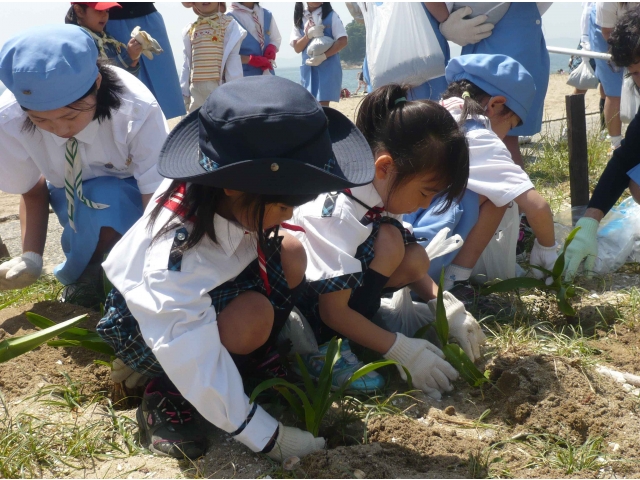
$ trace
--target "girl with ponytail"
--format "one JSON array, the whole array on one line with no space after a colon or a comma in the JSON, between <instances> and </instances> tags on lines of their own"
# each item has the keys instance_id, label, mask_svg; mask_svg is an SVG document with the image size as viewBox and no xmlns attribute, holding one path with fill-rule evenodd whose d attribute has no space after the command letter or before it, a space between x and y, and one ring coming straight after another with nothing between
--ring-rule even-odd
<instances>
[{"instance_id":1,"label":"girl with ponytail","mask_svg":"<svg viewBox=\"0 0 640 480\"><path fill-rule=\"evenodd\" d=\"M335 365L333 385L339 387L362 365L349 347L349 340L404 365L412 375L413 384L435 398L440 398L441 392L450 390L457 373L445 360L437 346L425 340L412 338L390 331L372 322L379 308L382 294L408 286L435 311L436 285L428 275L429 258L402 221L402 216L428 206L437 195L444 199L443 209L447 207L464 193L468 175L468 150L465 138L452 116L440 105L429 100L407 101L408 88L397 85L389 85L375 90L363 100L357 119L357 126L364 135L373 153L376 175L370 184L320 196L295 210L293 220L302 229L294 233L304 246L308 256L307 277L309 288L297 306L315 327L321 343L335 335L348 339L342 342L342 359ZM484 337L478 324L458 302L457 315L451 315L452 333L473 359L479 357L479 346ZM351 384L350 389L362 392L371 392L382 387L385 379L373 372ZM305 355L304 360L311 373L318 377L324 363L326 343L315 353Z\"/></svg>"}]
</instances>

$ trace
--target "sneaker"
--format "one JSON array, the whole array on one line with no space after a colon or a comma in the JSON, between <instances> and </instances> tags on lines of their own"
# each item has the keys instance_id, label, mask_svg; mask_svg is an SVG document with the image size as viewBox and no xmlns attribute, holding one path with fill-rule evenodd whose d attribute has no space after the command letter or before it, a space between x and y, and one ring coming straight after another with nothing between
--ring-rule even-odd
<instances>
[{"instance_id":1,"label":"sneaker","mask_svg":"<svg viewBox=\"0 0 640 480\"><path fill-rule=\"evenodd\" d=\"M341 357L336 363L334 367L332 379L332 390L336 390L346 383L353 374L364 365L351 350L349 341L345 339L341 345ZM348 392L357 393L372 393L383 388L385 384L385 378L374 370L351 383L347 389ZM307 370L312 378L317 381L324 366L329 343L326 343L320 346L317 353L305 355L301 356Z\"/></svg>"},{"instance_id":2,"label":"sneaker","mask_svg":"<svg viewBox=\"0 0 640 480\"><path fill-rule=\"evenodd\" d=\"M180 393L169 391L160 379L153 379L148 385L144 393L142 403L135 414L140 430L140 442L154 453L168 456L178 459L189 458L193 459L202 456L206 450L206 438L195 415L195 410Z\"/></svg>"}]
</instances>

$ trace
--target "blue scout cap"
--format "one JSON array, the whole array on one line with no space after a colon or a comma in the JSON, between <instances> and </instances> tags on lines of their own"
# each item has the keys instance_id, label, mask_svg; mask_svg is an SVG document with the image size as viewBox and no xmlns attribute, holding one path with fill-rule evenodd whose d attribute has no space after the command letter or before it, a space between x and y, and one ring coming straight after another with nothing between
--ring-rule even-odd
<instances>
[{"instance_id":1,"label":"blue scout cap","mask_svg":"<svg viewBox=\"0 0 640 480\"><path fill-rule=\"evenodd\" d=\"M164 144L158 162L158 172L165 177L221 188L227 188L249 193L272 195L308 195L340 190L370 183L375 175L375 163L371 149L363 135L349 119L334 109L321 107L314 97L301 85L280 77L268 75L245 77L224 84L213 91L201 108L188 115L172 130Z\"/></svg>"},{"instance_id":2,"label":"blue scout cap","mask_svg":"<svg viewBox=\"0 0 640 480\"><path fill-rule=\"evenodd\" d=\"M20 106L37 111L47 111L67 106L80 98L90 90L98 75L97 59L98 52L93 39L80 26L64 24L36 27L23 31L7 41L0 51L0 80L14 95Z\"/></svg>"},{"instance_id":3,"label":"blue scout cap","mask_svg":"<svg viewBox=\"0 0 640 480\"><path fill-rule=\"evenodd\" d=\"M506 104L524 123L534 98L536 91L534 80L528 71L519 63L510 57L503 55L471 54L452 58L445 69L445 76L448 83L461 80L468 80L492 96L505 96Z\"/></svg>"}]
</instances>

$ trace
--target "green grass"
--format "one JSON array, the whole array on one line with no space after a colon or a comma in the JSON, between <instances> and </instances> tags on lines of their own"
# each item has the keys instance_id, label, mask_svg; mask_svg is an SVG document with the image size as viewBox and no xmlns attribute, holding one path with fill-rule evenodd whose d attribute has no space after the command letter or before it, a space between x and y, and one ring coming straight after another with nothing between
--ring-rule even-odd
<instances>
[{"instance_id":1,"label":"green grass","mask_svg":"<svg viewBox=\"0 0 640 480\"><path fill-rule=\"evenodd\" d=\"M53 275L45 275L38 278L40 279L30 286L20 290L10 290L0 291L0 310L8 307L19 306L28 303L33 303L45 301L56 301L63 287Z\"/></svg>"},{"instance_id":2,"label":"green grass","mask_svg":"<svg viewBox=\"0 0 640 480\"><path fill-rule=\"evenodd\" d=\"M568 476L579 472L596 471L608 463L605 440L602 436L590 437L582 444L573 442L569 439L549 434L530 435L527 439L527 443L533 453L529 466L533 467L546 466L563 471Z\"/></svg>"}]
</instances>

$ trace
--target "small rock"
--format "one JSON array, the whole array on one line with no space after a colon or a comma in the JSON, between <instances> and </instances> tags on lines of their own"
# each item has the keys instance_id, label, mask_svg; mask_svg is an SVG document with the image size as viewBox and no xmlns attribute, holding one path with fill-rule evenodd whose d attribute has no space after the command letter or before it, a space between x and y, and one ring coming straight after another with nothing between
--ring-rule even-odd
<instances>
[{"instance_id":1,"label":"small rock","mask_svg":"<svg viewBox=\"0 0 640 480\"><path fill-rule=\"evenodd\" d=\"M283 466L284 470L290 470L288 471L294 470L298 466L300 462L300 458L296 456L292 456L288 458L283 462Z\"/></svg>"},{"instance_id":2,"label":"small rock","mask_svg":"<svg viewBox=\"0 0 640 480\"><path fill-rule=\"evenodd\" d=\"M622 385L623 390L625 390L627 392L631 392L634 388L633 386L627 383L626 383Z\"/></svg>"},{"instance_id":3,"label":"small rock","mask_svg":"<svg viewBox=\"0 0 640 480\"><path fill-rule=\"evenodd\" d=\"M123 467L121 466L123 465L119 464L117 466L117 470L120 471L121 471Z\"/></svg>"},{"instance_id":4,"label":"small rock","mask_svg":"<svg viewBox=\"0 0 640 480\"><path fill-rule=\"evenodd\" d=\"M620 447L620 445L616 443L610 442L609 441L608 445L611 449L614 452L618 451Z\"/></svg>"},{"instance_id":5,"label":"small rock","mask_svg":"<svg viewBox=\"0 0 640 480\"><path fill-rule=\"evenodd\" d=\"M391 440L392 443L396 443L396 441L397 441L395 437L392 437Z\"/></svg>"},{"instance_id":6,"label":"small rock","mask_svg":"<svg viewBox=\"0 0 640 480\"><path fill-rule=\"evenodd\" d=\"M61 365L63 364L62 360L59 360L55 362L56 364Z\"/></svg>"},{"instance_id":7,"label":"small rock","mask_svg":"<svg viewBox=\"0 0 640 480\"><path fill-rule=\"evenodd\" d=\"M353 472L354 477L358 479L364 479L366 478L366 474L361 470L357 469L356 468Z\"/></svg>"},{"instance_id":8,"label":"small rock","mask_svg":"<svg viewBox=\"0 0 640 480\"><path fill-rule=\"evenodd\" d=\"M456 415L456 412L455 407L451 406L447 406L444 410L444 413L447 415L452 416Z\"/></svg>"}]
</instances>

